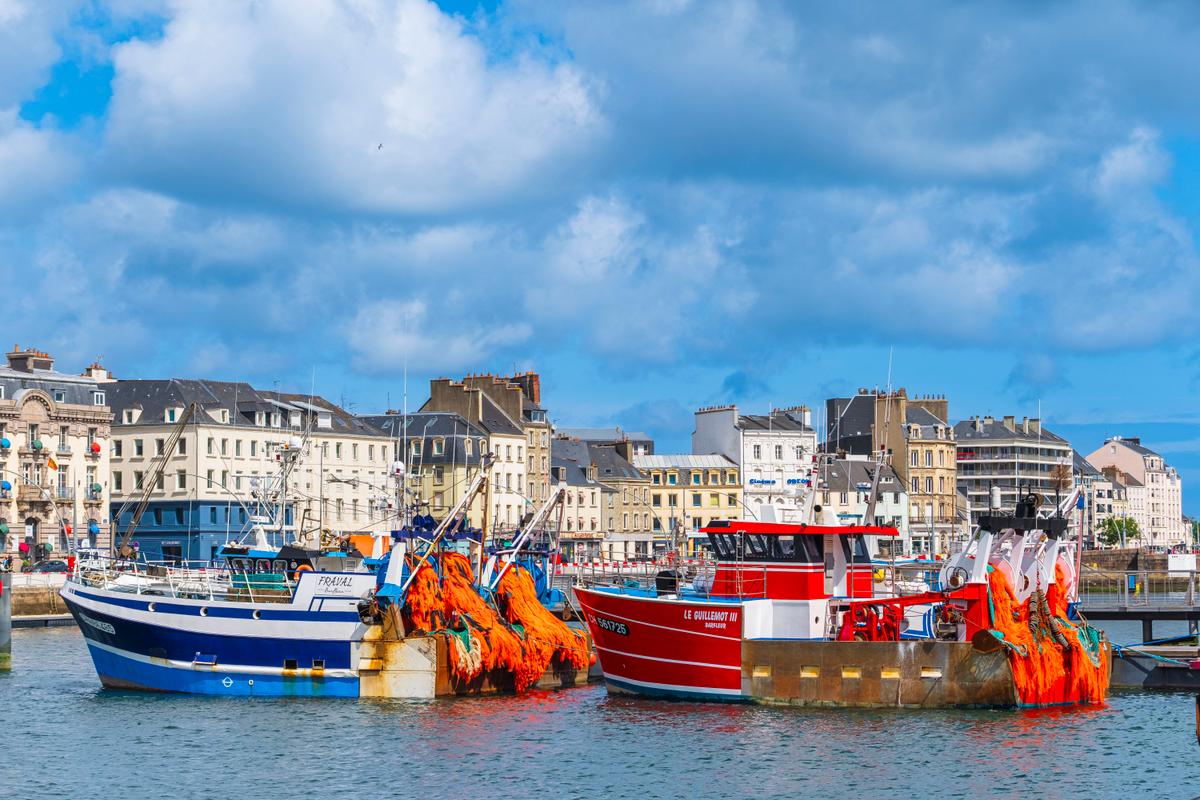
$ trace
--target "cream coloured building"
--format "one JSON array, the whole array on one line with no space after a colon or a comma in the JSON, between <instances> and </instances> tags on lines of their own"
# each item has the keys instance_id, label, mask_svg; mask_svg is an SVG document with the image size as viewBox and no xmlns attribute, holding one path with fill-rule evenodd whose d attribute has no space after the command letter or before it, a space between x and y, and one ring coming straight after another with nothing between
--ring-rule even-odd
<instances>
[{"instance_id":1,"label":"cream coloured building","mask_svg":"<svg viewBox=\"0 0 1200 800\"><path fill-rule=\"evenodd\" d=\"M314 543L321 530L336 534L391 530L398 520L388 501L396 494L391 477L392 449L387 435L320 397L262 391L240 382L171 379L120 381L107 385L114 418L110 461L113 516L122 530L129 524L143 486L164 456L167 462L133 538L148 558L209 560L221 544L245 536L255 518L274 508L281 491L281 464L287 452L301 451L287 481L285 523L292 533ZM183 430L177 445L166 454L167 442L186 408L194 402L199 409Z\"/></svg>"},{"instance_id":2,"label":"cream coloured building","mask_svg":"<svg viewBox=\"0 0 1200 800\"><path fill-rule=\"evenodd\" d=\"M26 556L32 562L43 556L61 555L74 546L107 547L110 533L108 471L110 423L109 373L96 363L79 376L55 371L53 357L41 350L13 348L0 372L0 552Z\"/></svg>"},{"instance_id":3,"label":"cream coloured building","mask_svg":"<svg viewBox=\"0 0 1200 800\"><path fill-rule=\"evenodd\" d=\"M1184 522L1182 510L1182 480L1175 468L1167 464L1160 454L1142 445L1139 438L1118 436L1107 440L1104 444L1087 456L1087 460L1098 468L1116 467L1131 476L1141 486L1135 506L1134 487L1130 488L1131 515L1137 522L1142 534L1141 544L1153 546L1169 546L1188 542L1191 533Z\"/></svg>"}]
</instances>

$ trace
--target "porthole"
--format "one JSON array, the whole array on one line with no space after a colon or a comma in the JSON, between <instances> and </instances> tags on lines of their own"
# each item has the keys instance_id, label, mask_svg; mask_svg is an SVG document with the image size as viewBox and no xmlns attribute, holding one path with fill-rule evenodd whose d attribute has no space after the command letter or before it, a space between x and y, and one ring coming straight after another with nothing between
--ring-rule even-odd
<instances>
[{"instance_id":1,"label":"porthole","mask_svg":"<svg viewBox=\"0 0 1200 800\"><path fill-rule=\"evenodd\" d=\"M256 609L252 613L252 618L255 620L261 620L261 611Z\"/></svg>"},{"instance_id":2,"label":"porthole","mask_svg":"<svg viewBox=\"0 0 1200 800\"><path fill-rule=\"evenodd\" d=\"M208 616L208 611L207 607L201 607L199 612L200 616L204 617Z\"/></svg>"},{"instance_id":3,"label":"porthole","mask_svg":"<svg viewBox=\"0 0 1200 800\"><path fill-rule=\"evenodd\" d=\"M156 610L156 603L152 602L148 604L147 609L150 612L155 612Z\"/></svg>"}]
</instances>

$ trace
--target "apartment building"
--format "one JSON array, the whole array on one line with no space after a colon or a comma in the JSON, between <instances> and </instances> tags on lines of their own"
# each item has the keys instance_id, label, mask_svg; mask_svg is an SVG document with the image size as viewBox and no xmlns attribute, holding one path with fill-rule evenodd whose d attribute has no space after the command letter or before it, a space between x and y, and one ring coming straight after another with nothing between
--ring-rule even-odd
<instances>
[{"instance_id":1,"label":"apartment building","mask_svg":"<svg viewBox=\"0 0 1200 800\"><path fill-rule=\"evenodd\" d=\"M258 519L278 521L278 502L283 502L283 524L291 534L314 545L322 531L334 534L390 530L397 521L387 502L395 490L389 486L393 452L387 435L319 396L261 391L244 382L167 379L118 381L106 386L113 413L110 465L111 517L118 526L128 526L146 481L165 458L166 466L151 490L150 501L133 538L147 558L209 560L222 543L244 537ZM166 445L191 404L198 408L169 453ZM280 466L298 447L301 451L284 487Z\"/></svg>"},{"instance_id":2,"label":"apartment building","mask_svg":"<svg viewBox=\"0 0 1200 800\"><path fill-rule=\"evenodd\" d=\"M421 412L454 413L487 433L488 449L495 457L488 497L487 528L495 532L515 531L526 513L534 510L539 503L529 496L527 452L530 432L546 433L547 449L549 445L549 430L540 423L523 426L523 392L519 386L506 383L500 384L489 376L483 382L468 376L467 382L458 382L445 378L430 380L430 399L422 406ZM535 486L541 483L541 462L539 457ZM547 455L546 468L548 481L550 463Z\"/></svg>"},{"instance_id":3,"label":"apartment building","mask_svg":"<svg viewBox=\"0 0 1200 800\"><path fill-rule=\"evenodd\" d=\"M110 539L108 462L111 416L109 391L111 376L100 364L92 364L80 376L56 371L54 358L44 351L14 346L0 372L0 556L7 553L33 561L79 546L106 548Z\"/></svg>"},{"instance_id":4,"label":"apartment building","mask_svg":"<svg viewBox=\"0 0 1200 800\"><path fill-rule=\"evenodd\" d=\"M555 488L565 490L560 537L563 559L579 561L600 558L613 558L612 542L606 542L604 512L610 505L616 490L599 481L597 465L593 462L587 444L577 440L555 436L551 446L551 471Z\"/></svg>"},{"instance_id":5,"label":"apartment building","mask_svg":"<svg viewBox=\"0 0 1200 800\"><path fill-rule=\"evenodd\" d=\"M864 388L852 397L827 399L826 449L831 453L875 457L882 451L905 485L910 506L908 517L914 543L925 551L947 552L952 540L961 537L966 520L958 512L958 465L955 427L948 422L948 401L944 395L921 395L910 397L904 387L889 393Z\"/></svg>"},{"instance_id":6,"label":"apartment building","mask_svg":"<svg viewBox=\"0 0 1200 800\"><path fill-rule=\"evenodd\" d=\"M999 488L1002 508L1013 509L1019 493L1035 492L1043 496L1045 504L1053 504L1056 498L1065 498L1073 489L1075 478L1073 467L1073 449L1068 441L1042 426L1040 419L1027 417L1018 422L1013 415L997 419L991 416L976 416L955 424L954 431L957 442L958 486L967 495L972 523L977 522L980 515L989 511L991 487Z\"/></svg>"},{"instance_id":7,"label":"apartment building","mask_svg":"<svg viewBox=\"0 0 1200 800\"><path fill-rule=\"evenodd\" d=\"M1132 514L1142 532L1141 544L1153 546L1169 546L1189 542L1190 530L1183 520L1182 505L1182 479L1175 468L1167 464L1160 454L1142 445L1139 437L1116 436L1106 440L1104 444L1087 456L1087 460L1098 468L1116 467L1131 477L1144 488L1144 506Z\"/></svg>"},{"instance_id":8,"label":"apartment building","mask_svg":"<svg viewBox=\"0 0 1200 800\"><path fill-rule=\"evenodd\" d=\"M738 468L743 479L744 501L751 512L756 513L761 503L797 507L803 504L803 495L811 484L817 446L817 435L811 424L811 411L805 406L771 410L767 415L740 414L735 404L698 409L695 413L695 429L692 435L692 449L695 454L717 453L732 461Z\"/></svg>"},{"instance_id":9,"label":"apartment building","mask_svg":"<svg viewBox=\"0 0 1200 800\"><path fill-rule=\"evenodd\" d=\"M439 520L461 501L480 468L482 456L489 452L487 432L457 414L442 412L420 412L407 415L389 409L385 414L359 416L361 421L385 433L390 442L391 460L404 464L406 498L402 503L399 497L387 498L388 505L395 510L405 503L418 505L421 513L427 513ZM483 525L484 497L478 494L468 510L468 523L475 528Z\"/></svg>"},{"instance_id":10,"label":"apartment building","mask_svg":"<svg viewBox=\"0 0 1200 800\"><path fill-rule=\"evenodd\" d=\"M695 553L697 548L706 546L707 537L699 533L700 528L718 519L738 519L743 517L743 493L740 471L733 461L722 455L656 454L634 456L633 465L649 478L651 522L652 532L675 541L686 537L687 553Z\"/></svg>"}]
</instances>

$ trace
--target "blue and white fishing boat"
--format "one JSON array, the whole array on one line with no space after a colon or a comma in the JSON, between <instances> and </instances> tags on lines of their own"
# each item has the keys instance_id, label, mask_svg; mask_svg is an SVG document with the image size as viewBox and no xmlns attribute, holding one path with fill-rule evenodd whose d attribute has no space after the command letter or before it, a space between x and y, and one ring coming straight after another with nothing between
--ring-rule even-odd
<instances>
[{"instance_id":1,"label":"blue and white fishing boat","mask_svg":"<svg viewBox=\"0 0 1200 800\"><path fill-rule=\"evenodd\" d=\"M253 544L225 548L223 564L151 564L127 558L81 560L60 592L86 640L101 683L108 688L223 695L362 696L430 698L443 694L502 690L504 685L485 680L464 689L451 681L447 633L405 635L400 615L413 567L436 548L473 547L482 568L479 593L489 597L504 570L520 559L522 547L561 499L560 492L536 514L522 537L483 564L482 542L463 529L463 515L486 484L492 460L488 458L459 503L435 527L396 532L383 559L364 559L357 553L314 553L293 547L271 548L263 531L256 530ZM548 685L571 685L588 680L585 673L548 677ZM461 542L447 545L453 533Z\"/></svg>"}]
</instances>

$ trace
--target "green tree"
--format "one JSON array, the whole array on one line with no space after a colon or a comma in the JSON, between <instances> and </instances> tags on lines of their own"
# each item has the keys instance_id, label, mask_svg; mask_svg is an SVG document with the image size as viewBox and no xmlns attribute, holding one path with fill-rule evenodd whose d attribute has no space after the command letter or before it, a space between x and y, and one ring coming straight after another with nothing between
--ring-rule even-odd
<instances>
[{"instance_id":1,"label":"green tree","mask_svg":"<svg viewBox=\"0 0 1200 800\"><path fill-rule=\"evenodd\" d=\"M1135 520L1127 517L1111 518L1105 520L1100 527L1098 535L1099 540L1102 544L1110 546L1120 544L1126 544L1140 538L1141 532Z\"/></svg>"}]
</instances>

